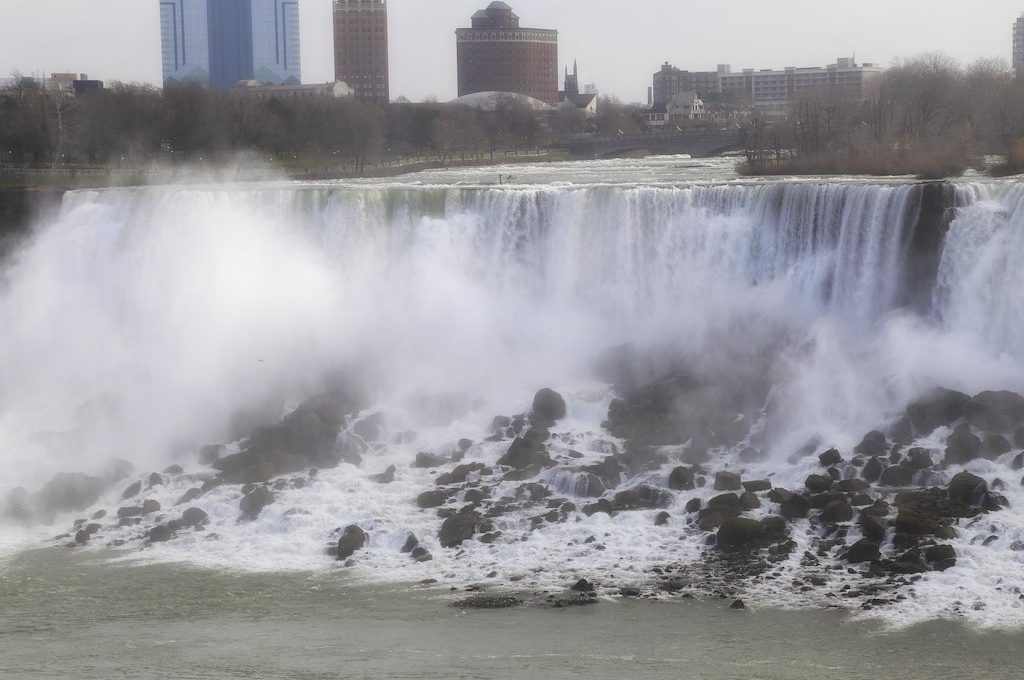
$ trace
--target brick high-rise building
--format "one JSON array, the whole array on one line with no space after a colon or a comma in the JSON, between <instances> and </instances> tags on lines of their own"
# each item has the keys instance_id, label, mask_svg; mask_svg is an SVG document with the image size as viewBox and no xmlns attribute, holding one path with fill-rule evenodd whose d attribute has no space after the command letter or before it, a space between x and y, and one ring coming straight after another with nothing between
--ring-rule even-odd
<instances>
[{"instance_id":1,"label":"brick high-rise building","mask_svg":"<svg viewBox=\"0 0 1024 680\"><path fill-rule=\"evenodd\" d=\"M527 28L520 27L520 19L505 2L497 1L472 16L472 28L460 28L456 30L458 59L458 82L459 96L488 91L511 92L529 96L552 105L558 102L558 34L556 30Z\"/></svg>"},{"instance_id":2,"label":"brick high-rise building","mask_svg":"<svg viewBox=\"0 0 1024 680\"><path fill-rule=\"evenodd\" d=\"M389 82L387 0L334 0L334 27L335 79L346 83L355 90L356 96L361 100L385 106L390 101Z\"/></svg>"}]
</instances>

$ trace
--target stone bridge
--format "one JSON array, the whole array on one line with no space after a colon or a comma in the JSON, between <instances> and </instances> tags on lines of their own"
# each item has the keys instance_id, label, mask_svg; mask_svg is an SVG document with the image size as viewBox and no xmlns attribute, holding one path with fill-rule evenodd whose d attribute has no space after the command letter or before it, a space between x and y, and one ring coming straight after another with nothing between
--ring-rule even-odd
<instances>
[{"instance_id":1,"label":"stone bridge","mask_svg":"<svg viewBox=\"0 0 1024 680\"><path fill-rule=\"evenodd\" d=\"M572 155L585 158L606 158L637 150L646 150L654 154L663 155L685 154L695 157L710 157L741 148L741 135L739 130L716 130L712 131L636 134L601 137L592 136L576 138L569 143L569 150Z\"/></svg>"}]
</instances>

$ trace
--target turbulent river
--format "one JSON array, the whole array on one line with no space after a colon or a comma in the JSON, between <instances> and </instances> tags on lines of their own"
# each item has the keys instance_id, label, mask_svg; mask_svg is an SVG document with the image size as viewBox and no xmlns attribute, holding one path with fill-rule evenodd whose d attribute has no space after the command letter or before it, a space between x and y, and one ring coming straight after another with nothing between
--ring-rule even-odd
<instances>
[{"instance_id":1,"label":"turbulent river","mask_svg":"<svg viewBox=\"0 0 1024 680\"><path fill-rule=\"evenodd\" d=\"M962 179L944 185L881 179L756 180L736 178L727 162L657 158L423 173L385 181L184 185L69 192L58 214L36 227L0 271L0 513L0 564L32 548L72 544L88 520L97 524L75 549L118 562L179 564L230 571L341 573L359 583L489 584L502 591L551 592L586 577L610 598L623 589L660 597L721 589L753 606L822 608L838 604L897 625L947 617L983 627L1024 627L1024 492L1015 461L1024 443L1003 431L1009 450L941 464L957 419L895 437L908 405L939 386L971 395L987 390L1024 391L1024 186L1017 180ZM835 480L860 479L865 432L882 431L886 466L914 447L933 452L935 465L885 492L895 520L898 489L942 487L963 470L981 477L1005 507L956 519L942 541L955 548L956 566L907 575L897 598L843 596L866 576L841 556L863 534L856 519L826 526L811 513L787 518L789 547L741 579L715 574L709 535L687 503L707 503L730 487L713 488L722 469L779 489L803 489L808 476L826 474L818 454L836 448ZM251 454L258 428L272 428L312 396L340 391L354 393L334 435L342 459L272 460L276 474L238 473L217 461ZM619 432L608 412L652 383L682 374L690 388L677 404L672 442ZM539 466L498 464L518 434L537 425L533 395L549 387L564 399L566 410L545 427ZM438 531L468 503L480 512L467 540L448 548ZM55 500L45 485L58 473L80 473L97 486ZM330 555L347 526L359 527L364 540L347 562ZM778 511L761 490L757 507L744 507L744 516L759 520ZM700 481L680 486L669 478L684 463ZM430 559L414 560L405 550L411 533ZM176 520L191 506L206 514L195 526ZM447 487L439 512L421 494ZM665 589L666 569L695 575ZM453 485L436 482L459 465L467 469ZM884 556L898 552L891 530L881 541ZM245 499L263 490L265 503L246 509ZM632 508L620 492L643 489ZM117 510L155 500L142 514ZM872 574L883 591L895 577Z\"/></svg>"}]
</instances>

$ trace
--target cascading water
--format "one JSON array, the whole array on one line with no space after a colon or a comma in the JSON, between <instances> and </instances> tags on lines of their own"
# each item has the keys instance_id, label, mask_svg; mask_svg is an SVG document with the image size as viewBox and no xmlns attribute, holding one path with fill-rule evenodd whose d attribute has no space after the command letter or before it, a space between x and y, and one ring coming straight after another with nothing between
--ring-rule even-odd
<instances>
[{"instance_id":1,"label":"cascading water","mask_svg":"<svg viewBox=\"0 0 1024 680\"><path fill-rule=\"evenodd\" d=\"M263 569L310 569L324 563L323 544L333 527L358 522L374 536L359 566L364 577L477 579L493 571L507 576L541 566L554 581L568 574L600 573L609 579L637 579L645 568L698 555L700 543L668 538L642 513L586 517L541 528L512 513L496 522L499 533L523 539L464 546L458 559L430 542L440 520L413 503L433 483L427 471L410 468L417 451L450 452L458 438L484 439L494 414L525 412L537 387L553 386L568 400L568 417L557 426L548 448L579 464L599 462L616 440L601 429L614 389L596 367L611 348L631 345L660 367L681 364L707 385L726 386L731 417L752 421L768 458L749 466L750 473L801 486L810 464L785 461L810 438L849 449L869 430L890 422L910 400L937 383L968 391L1024 387L1019 346L1024 333L1019 262L1024 251L1024 190L1010 182L957 185L956 210L934 266L937 281L931 310L911 310L908 267L924 193L919 183L833 182L713 185L543 184L502 187L445 184L288 184L120 189L68 193L58 220L40 230L13 260L1 288L0 405L0 495L19 485L36 488L57 471L108 471L114 458L130 462L139 473L176 463L200 475L196 452L203 443L237 441L258 424L278 418L340 376L367 391L383 432L362 465L326 470L263 511L256 521L237 525L238 491L224 486L196 501L209 514L219 540L183 536L146 556ZM568 468L544 473L558 495L586 494L586 477ZM410 530L433 548L433 562L415 563L398 551ZM194 477L148 491L167 508L194 483ZM466 456L493 464L508 444L480 442ZM634 481L664 485L667 469L639 473ZM396 481L383 486L366 478L394 464ZM714 454L727 462L754 439ZM586 537L599 535L603 550L595 551Z\"/></svg>"}]
</instances>

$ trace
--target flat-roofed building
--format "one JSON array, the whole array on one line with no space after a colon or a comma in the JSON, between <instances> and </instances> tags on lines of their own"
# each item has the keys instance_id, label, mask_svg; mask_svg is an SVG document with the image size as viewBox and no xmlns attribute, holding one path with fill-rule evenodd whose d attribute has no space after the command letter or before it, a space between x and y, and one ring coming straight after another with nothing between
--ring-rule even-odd
<instances>
[{"instance_id":1,"label":"flat-roofed building","mask_svg":"<svg viewBox=\"0 0 1024 680\"><path fill-rule=\"evenodd\" d=\"M336 80L348 83L354 90L358 99L385 106L390 101L389 78L388 27L387 0L334 0L333 13L335 76Z\"/></svg>"}]
</instances>

